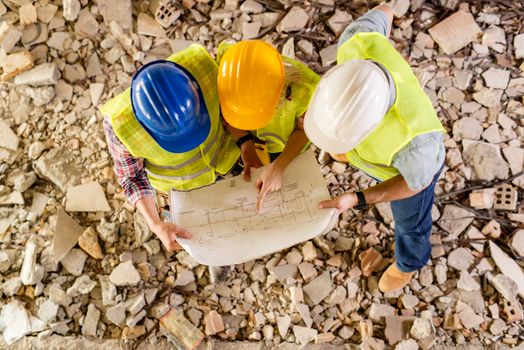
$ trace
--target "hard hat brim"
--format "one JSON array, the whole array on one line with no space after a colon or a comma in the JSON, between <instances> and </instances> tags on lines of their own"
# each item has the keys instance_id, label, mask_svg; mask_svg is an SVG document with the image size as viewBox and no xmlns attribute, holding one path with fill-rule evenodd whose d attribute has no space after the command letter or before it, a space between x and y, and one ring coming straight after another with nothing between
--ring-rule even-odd
<instances>
[{"instance_id":1,"label":"hard hat brim","mask_svg":"<svg viewBox=\"0 0 524 350\"><path fill-rule=\"evenodd\" d=\"M221 105L221 109L222 115L224 119L228 124L237 129L244 130L256 130L264 127L270 122L273 117L276 107L272 109L272 113L269 113L269 107L268 112L260 113L255 116L252 115L248 116L240 114L239 112L230 108L226 102L225 104Z\"/></svg>"},{"instance_id":2,"label":"hard hat brim","mask_svg":"<svg viewBox=\"0 0 524 350\"><path fill-rule=\"evenodd\" d=\"M343 154L351 151L353 147L346 145L335 138L330 137L324 133L324 131L318 127L317 123L315 123L309 111L305 114L304 123L304 131L308 139L316 146L322 150L332 154Z\"/></svg>"}]
</instances>

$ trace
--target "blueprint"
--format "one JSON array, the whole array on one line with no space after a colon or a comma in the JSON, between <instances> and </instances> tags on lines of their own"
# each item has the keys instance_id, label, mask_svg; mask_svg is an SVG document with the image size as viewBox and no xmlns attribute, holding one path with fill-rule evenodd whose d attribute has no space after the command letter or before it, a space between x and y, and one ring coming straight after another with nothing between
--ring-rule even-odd
<instances>
[{"instance_id":1,"label":"blueprint","mask_svg":"<svg viewBox=\"0 0 524 350\"><path fill-rule=\"evenodd\" d=\"M257 213L255 209L258 193L254 185L256 179L265 168L256 169L252 174L252 182L245 182L242 175L225 179L207 187L187 192L171 191L170 196L172 221L189 231L192 235L191 240L179 239L178 241L191 256L201 264L219 266L239 264L289 247L329 231L337 221L338 215L335 209L318 209L318 202L331 198L312 150L308 150L296 158L284 172L281 190L267 195L261 212Z\"/></svg>"}]
</instances>

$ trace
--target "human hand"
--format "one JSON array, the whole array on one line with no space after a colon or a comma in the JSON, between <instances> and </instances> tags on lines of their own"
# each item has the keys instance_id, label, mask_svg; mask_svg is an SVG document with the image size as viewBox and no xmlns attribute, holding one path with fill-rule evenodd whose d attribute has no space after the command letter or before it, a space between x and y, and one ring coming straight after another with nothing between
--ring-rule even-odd
<instances>
[{"instance_id":1,"label":"human hand","mask_svg":"<svg viewBox=\"0 0 524 350\"><path fill-rule=\"evenodd\" d=\"M174 250L178 250L182 248L176 240L177 236L178 237L186 239L191 239L191 234L186 230L176 225L177 224L161 221L152 225L151 229L157 236L160 239L166 250L170 252Z\"/></svg>"},{"instance_id":2,"label":"human hand","mask_svg":"<svg viewBox=\"0 0 524 350\"><path fill-rule=\"evenodd\" d=\"M244 180L249 182L251 179L250 173L252 168L259 168L263 165L256 152L256 149L253 141L246 141L241 146L241 156L244 166Z\"/></svg>"},{"instance_id":3,"label":"human hand","mask_svg":"<svg viewBox=\"0 0 524 350\"><path fill-rule=\"evenodd\" d=\"M257 212L261 211L265 197L267 193L277 191L281 189L282 185L282 176L283 170L275 164L277 163L273 163L267 166L267 167L256 181L255 185L259 192L257 200L256 207Z\"/></svg>"},{"instance_id":4,"label":"human hand","mask_svg":"<svg viewBox=\"0 0 524 350\"><path fill-rule=\"evenodd\" d=\"M336 208L339 214L351 208L352 208L358 204L358 200L357 196L353 193L345 193L331 200L326 200L319 203L318 208Z\"/></svg>"}]
</instances>

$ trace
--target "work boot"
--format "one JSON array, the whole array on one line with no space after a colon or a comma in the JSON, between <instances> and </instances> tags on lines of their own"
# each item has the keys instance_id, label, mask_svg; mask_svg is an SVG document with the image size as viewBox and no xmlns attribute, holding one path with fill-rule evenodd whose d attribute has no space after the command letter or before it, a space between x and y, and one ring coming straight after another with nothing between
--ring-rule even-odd
<instances>
[{"instance_id":1,"label":"work boot","mask_svg":"<svg viewBox=\"0 0 524 350\"><path fill-rule=\"evenodd\" d=\"M388 268L383 274L380 279L378 284L379 288L382 292L389 292L397 290L402 288L408 284L411 280L415 272L402 272L396 267L396 263L392 263Z\"/></svg>"}]
</instances>

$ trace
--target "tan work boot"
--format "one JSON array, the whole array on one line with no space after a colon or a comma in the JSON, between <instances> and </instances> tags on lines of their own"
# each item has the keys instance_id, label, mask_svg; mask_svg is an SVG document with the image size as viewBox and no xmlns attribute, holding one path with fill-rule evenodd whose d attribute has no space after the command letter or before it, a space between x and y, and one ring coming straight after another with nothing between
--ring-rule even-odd
<instances>
[{"instance_id":1,"label":"tan work boot","mask_svg":"<svg viewBox=\"0 0 524 350\"><path fill-rule=\"evenodd\" d=\"M389 292L397 290L407 285L411 280L415 272L402 272L396 267L396 263L392 263L383 274L380 279L378 284L379 288L382 292Z\"/></svg>"}]
</instances>

